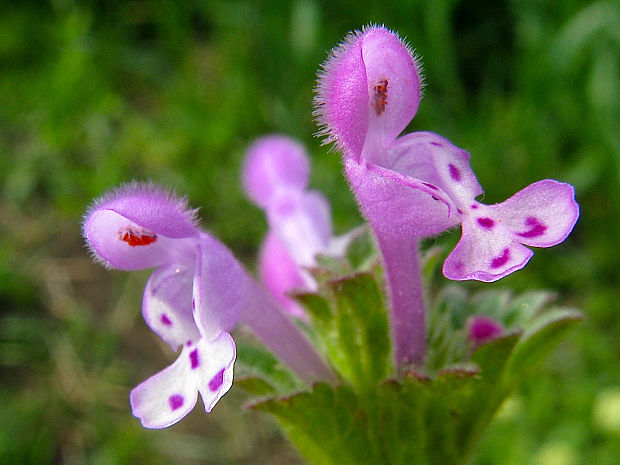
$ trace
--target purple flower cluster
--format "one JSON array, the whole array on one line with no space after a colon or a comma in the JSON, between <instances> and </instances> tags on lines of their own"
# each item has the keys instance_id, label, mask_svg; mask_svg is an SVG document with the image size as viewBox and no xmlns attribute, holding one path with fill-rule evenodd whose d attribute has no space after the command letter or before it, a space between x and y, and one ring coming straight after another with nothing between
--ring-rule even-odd
<instances>
[{"instance_id":1,"label":"purple flower cluster","mask_svg":"<svg viewBox=\"0 0 620 465\"><path fill-rule=\"evenodd\" d=\"M149 429L172 426L194 408L199 392L208 413L232 385L236 346L230 333L239 321L249 326L275 354L305 381L334 381L334 374L288 316L306 318L301 308L286 294L295 288L313 292L318 287L308 269L316 265L317 254L341 255L353 235L333 237L328 201L319 193L308 189L309 165L305 151L296 141L277 135L258 140L248 151L243 172L244 187L249 198L267 213L269 231L260 253L259 270L266 289L256 283L224 245L197 226L195 210L188 209L186 201L161 188L140 183L127 184L96 201L87 212L83 227L84 237L94 257L108 267L124 270L155 268L146 285L142 306L143 316L149 327L176 351L181 349L176 362L134 388L130 396L132 411ZM580 214L571 185L548 179L531 184L500 204L486 205L475 199L483 192L469 164L469 154L441 136L426 131L400 135L417 112L421 96L421 71L417 58L398 36L382 27L371 27L352 34L332 52L319 76L315 111L327 142L334 142L344 155L344 169L361 210L375 234L382 254L388 285L396 366L399 372L411 364L422 364L425 356L425 313L417 250L419 241L461 224L462 238L444 262L443 273L448 279L495 281L525 266L534 253L527 247L549 247L566 239ZM492 320L477 316L469 325L470 339L478 344L501 335L503 328Z\"/></svg>"}]
</instances>

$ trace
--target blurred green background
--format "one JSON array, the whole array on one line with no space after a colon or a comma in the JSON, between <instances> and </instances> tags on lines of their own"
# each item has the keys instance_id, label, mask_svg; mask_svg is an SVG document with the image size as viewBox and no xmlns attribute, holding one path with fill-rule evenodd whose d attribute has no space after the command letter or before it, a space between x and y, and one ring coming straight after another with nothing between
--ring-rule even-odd
<instances>
[{"instance_id":1,"label":"blurred green background","mask_svg":"<svg viewBox=\"0 0 620 465\"><path fill-rule=\"evenodd\" d=\"M278 131L302 139L312 153L313 185L330 196L338 234L362 222L341 173L339 155L320 146L311 114L312 91L318 66L347 32L370 23L383 23L407 38L423 59L427 85L420 110L409 129L436 131L469 151L488 204L501 201L537 179L552 178L574 183L583 214L572 235L560 246L538 251L526 269L490 286L497 288L557 290L559 303L584 309L586 320L505 406L482 445L475 464L564 465L620 463L620 252L616 241L620 227L620 13L619 1L533 0L487 0L363 1L276 0L173 2L151 0L115 1L3 1L0 13L0 464L303 464L269 418L241 409L245 396L234 387L209 416L196 409L185 421L165 431L143 430L128 408L128 390L175 358L140 320L140 295L148 273L110 272L91 262L80 237L80 217L92 199L111 187L133 179L150 179L173 187L199 208L203 225L221 238L250 268L266 226L263 215L245 199L238 180L244 150L254 137ZM449 246L458 239L458 230L438 239ZM467 288L490 287L468 282Z\"/></svg>"}]
</instances>

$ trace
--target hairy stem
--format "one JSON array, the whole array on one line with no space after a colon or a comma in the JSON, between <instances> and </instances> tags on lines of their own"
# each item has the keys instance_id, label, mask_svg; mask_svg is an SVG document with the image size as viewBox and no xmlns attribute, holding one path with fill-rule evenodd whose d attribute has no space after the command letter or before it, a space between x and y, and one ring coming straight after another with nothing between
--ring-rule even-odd
<instances>
[{"instance_id":1,"label":"hairy stem","mask_svg":"<svg viewBox=\"0 0 620 465\"><path fill-rule=\"evenodd\" d=\"M387 278L388 290L391 306L391 324L394 347L394 355L398 374L402 372L403 368L412 364L422 364L425 356L426 344L425 310L423 296L423 289L418 256L418 240L414 237L383 230L376 233L383 258Z\"/></svg>"},{"instance_id":2,"label":"hairy stem","mask_svg":"<svg viewBox=\"0 0 620 465\"><path fill-rule=\"evenodd\" d=\"M267 292L253 281L249 285L255 287L247 295L246 302L242 307L240 321L248 326L274 354L294 371L301 379L310 384L319 381L336 381L336 377L328 366L308 340L293 322L289 318Z\"/></svg>"}]
</instances>

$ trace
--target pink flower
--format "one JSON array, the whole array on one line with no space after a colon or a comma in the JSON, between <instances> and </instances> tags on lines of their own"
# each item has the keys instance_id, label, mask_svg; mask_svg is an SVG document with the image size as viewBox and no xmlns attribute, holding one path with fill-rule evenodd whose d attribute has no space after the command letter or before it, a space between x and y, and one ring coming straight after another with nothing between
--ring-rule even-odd
<instances>
[{"instance_id":1,"label":"pink flower","mask_svg":"<svg viewBox=\"0 0 620 465\"><path fill-rule=\"evenodd\" d=\"M421 284L415 276L418 272L416 247L420 239L438 234L460 223L463 237L445 262L443 270L446 277L457 280L469 279L495 281L523 267L533 254L526 246L547 247L563 241L571 231L579 215L573 187L557 181L545 180L530 185L503 203L488 206L474 200L483 192L469 164L469 154L442 137L428 132L416 132L398 137L416 114L421 96L421 70L417 58L398 36L383 27L370 27L351 35L332 52L319 75L316 100L316 114L327 142L334 142L343 153L346 173L362 211L377 235L387 272L391 295L397 359L406 364L423 358L424 322Z\"/></svg>"},{"instance_id":2,"label":"pink flower","mask_svg":"<svg viewBox=\"0 0 620 465\"><path fill-rule=\"evenodd\" d=\"M483 192L469 164L469 154L438 135L426 132L419 132L397 137L415 115L421 96L421 81L420 65L410 49L394 34L382 27L372 27L350 36L333 52L320 76L317 94L317 115L329 142L334 142L343 150L347 173L362 209L376 230L398 229L419 238L433 235L457 224L462 224L463 237L444 265L444 274L451 279L476 279L484 281L494 281L524 266L533 253L522 245L548 247L563 241L571 231L579 215L572 186L557 181L545 180L532 184L501 204L488 206L474 200Z\"/></svg>"},{"instance_id":3,"label":"pink flower","mask_svg":"<svg viewBox=\"0 0 620 465\"><path fill-rule=\"evenodd\" d=\"M261 138L252 144L246 154L242 176L245 190L249 198L266 212L269 225L269 232L262 246L259 261L261 280L276 299L295 317L304 317L304 310L287 294L294 290L315 291L318 285L307 269L316 266L317 254L342 255L352 235L333 237L329 203L321 193L307 189L310 173L306 151L299 143L288 137L273 135Z\"/></svg>"},{"instance_id":4,"label":"pink flower","mask_svg":"<svg viewBox=\"0 0 620 465\"><path fill-rule=\"evenodd\" d=\"M83 232L88 246L96 259L109 267L125 270L155 268L147 283L143 297L142 310L145 321L175 351L182 347L179 357L172 365L148 379L132 390L130 397L132 410L146 428L164 428L177 422L193 409L199 392L208 413L231 386L236 352L235 344L229 333L240 319L248 324L267 346L306 381L330 379L333 375L308 342L262 289L256 285L230 251L215 238L198 228L194 210L187 209L187 202L159 187L148 184L131 183L111 192L93 203L85 216Z\"/></svg>"},{"instance_id":5,"label":"pink flower","mask_svg":"<svg viewBox=\"0 0 620 465\"><path fill-rule=\"evenodd\" d=\"M84 225L84 235L94 257L107 266L127 270L156 268L146 284L142 309L146 323L175 350L183 346L180 357L171 366L137 386L130 394L133 413L149 428L163 428L176 423L194 408L199 391L208 413L232 385L233 367L236 354L234 342L228 333L238 320L246 278L239 264L225 247L196 226L195 211L188 209L185 201L158 187L134 183L122 187L106 195L94 203L87 213Z\"/></svg>"}]
</instances>

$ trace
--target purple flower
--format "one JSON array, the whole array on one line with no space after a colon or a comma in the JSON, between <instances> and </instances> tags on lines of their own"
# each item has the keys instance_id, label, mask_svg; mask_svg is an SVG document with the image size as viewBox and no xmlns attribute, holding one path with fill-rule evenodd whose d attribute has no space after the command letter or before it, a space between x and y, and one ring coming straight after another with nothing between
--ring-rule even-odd
<instances>
[{"instance_id":1,"label":"purple flower","mask_svg":"<svg viewBox=\"0 0 620 465\"><path fill-rule=\"evenodd\" d=\"M182 347L179 357L172 365L142 383L132 391L130 397L133 412L148 428L163 428L176 423L194 407L199 392L208 413L231 386L236 350L230 332L239 319L247 323L264 342L305 380L330 379L331 373L309 344L279 309L251 279L229 250L217 240L197 227L195 211L188 209L186 201L161 188L148 184L132 183L111 192L95 202L86 214L83 230L86 241L94 257L108 267L126 270L155 268L147 283L143 297L142 310L146 324L175 350Z\"/></svg>"},{"instance_id":2,"label":"purple flower","mask_svg":"<svg viewBox=\"0 0 620 465\"><path fill-rule=\"evenodd\" d=\"M228 333L238 320L246 278L239 264L224 246L196 227L195 210L187 210L187 202L158 187L134 183L122 187L96 201L87 213L84 225L84 234L93 256L107 266L125 270L156 268L147 283L143 299L143 313L146 323L175 350L182 346L181 356L171 366L142 383L131 392L131 403L133 412L147 428L163 428L176 423L192 409L200 391L207 413L232 385L235 344Z\"/></svg>"},{"instance_id":3,"label":"purple flower","mask_svg":"<svg viewBox=\"0 0 620 465\"><path fill-rule=\"evenodd\" d=\"M261 279L275 298L292 314L298 317L304 317L303 309L286 294L294 289L310 291L316 290L317 284L307 269L317 265L315 259L318 254L341 255L352 235L333 238L329 204L321 193L307 189L310 173L309 165L305 149L297 142L287 137L274 135L261 138L251 145L247 152L242 175L246 193L253 202L266 211L270 230L262 246L259 261Z\"/></svg>"},{"instance_id":4,"label":"purple flower","mask_svg":"<svg viewBox=\"0 0 620 465\"><path fill-rule=\"evenodd\" d=\"M412 51L393 33L382 27L370 27L351 35L332 52L319 76L316 100L316 114L327 142L335 142L345 155L345 170L362 211L377 235L387 271L392 305L397 361L401 364L422 360L424 352L424 313L421 284L418 278L417 244L422 238L438 234L458 224L462 225L462 238L445 262L443 270L446 277L457 280L472 279L495 281L524 266L533 254L526 246L548 247L563 241L571 231L579 215L572 186L552 180L540 181L525 188L500 205L485 206L474 199L483 192L469 164L469 154L438 135L426 132L418 132L398 137L415 115L420 101L422 80L420 66Z\"/></svg>"}]
</instances>

